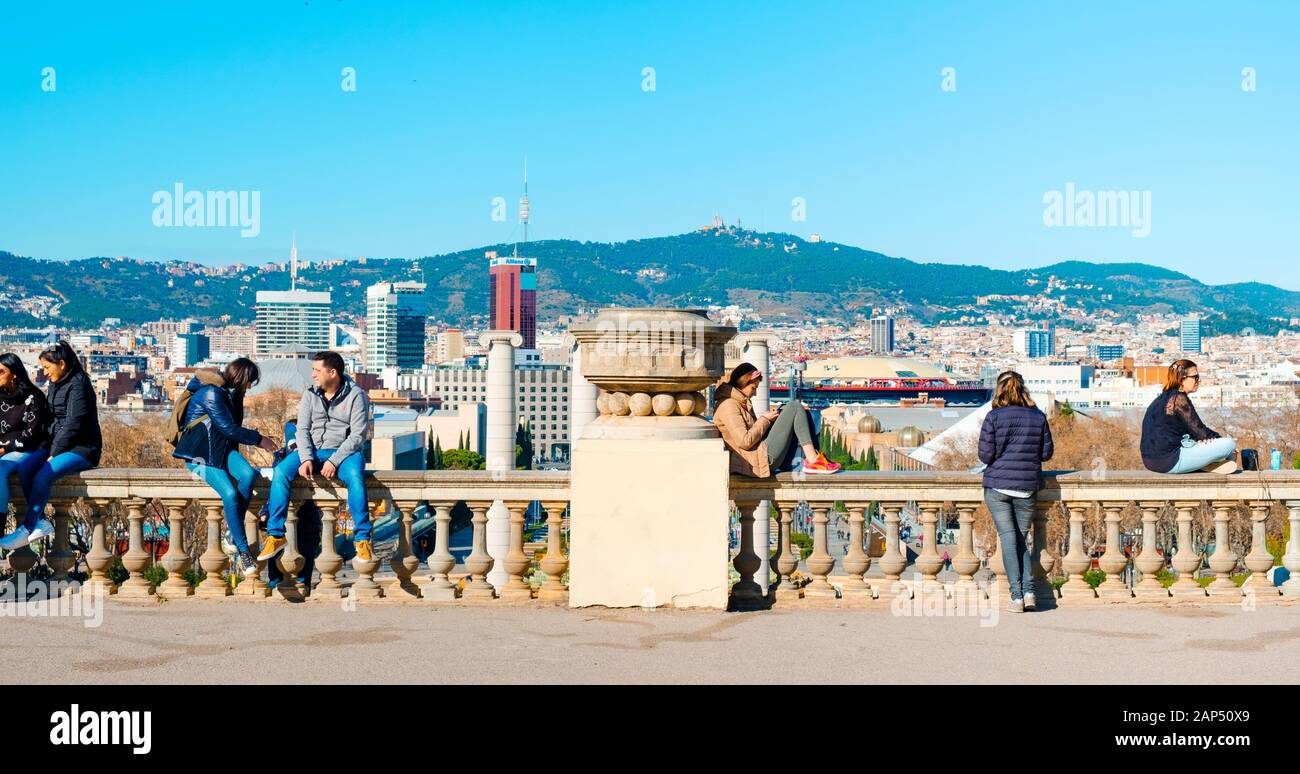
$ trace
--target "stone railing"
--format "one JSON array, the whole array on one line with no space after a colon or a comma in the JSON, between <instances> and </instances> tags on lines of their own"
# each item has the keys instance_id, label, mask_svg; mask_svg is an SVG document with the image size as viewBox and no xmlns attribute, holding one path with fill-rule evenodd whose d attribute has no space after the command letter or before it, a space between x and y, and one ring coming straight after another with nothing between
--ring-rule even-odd
<instances>
[{"instance_id":1,"label":"stone railing","mask_svg":"<svg viewBox=\"0 0 1300 774\"><path fill-rule=\"evenodd\" d=\"M524 551L525 510L538 500L547 514L548 544L541 568L547 579L535 597L546 602L567 602L568 592L561 580L569 564L561 548L561 526L569 501L568 472L502 471L438 471L434 472L382 472L368 477L368 500L391 502L401 519L389 565L397 578L381 585L374 578L381 561L351 559L357 578L346 592L355 599L525 601L535 598L525 576L531 561ZM73 506L89 511L90 549L83 557L90 571L87 583L124 597L176 599L192 596L262 598L270 596L264 563L257 578L244 579L233 590L222 576L231 570L230 559L219 547L225 520L220 499L210 487L181 469L98 469L58 480L50 498L57 532L44 557L55 580L66 580L75 558L68 541ZM306 598L339 600L346 590L336 577L345 562L335 548L337 514L346 501L346 488L318 478L316 482L296 480L286 526L287 546L276 559L283 578L277 586L278 595L295 601ZM304 588L295 580L305 561L298 540L298 505L311 498L321 510L320 550L314 561L320 576L313 588ZM168 523L168 550L159 561L168 573L165 581L154 587L145 576L150 557L144 546L145 510L150 503L160 505ZM450 578L456 562L449 549L452 508L463 500L473 515L473 545L464 565L468 575L462 590ZM489 508L499 500L508 511L509 549L502 562L508 579L498 590L487 582L495 562L488 552L487 528ZM120 503L126 521L128 549L121 558L129 576L119 587L107 574L113 558L105 527L112 503ZM207 546L197 563L207 576L194 588L185 577L193 567L185 542L185 513L193 502L202 508ZM435 546L424 574L411 546L415 507L423 501L435 515ZM258 512L265 502L269 483L260 478L244 523L250 546L260 545ZM9 553L9 566L17 575L30 573L40 560L30 547Z\"/></svg>"},{"instance_id":2,"label":"stone railing","mask_svg":"<svg viewBox=\"0 0 1300 774\"><path fill-rule=\"evenodd\" d=\"M1090 601L1239 601L1246 595L1279 601L1300 598L1300 497L1300 471L1244 472L1230 476L1195 474L1177 476L1138 472L1109 471L1104 476L1087 472L1049 473L1033 520L1031 560L1037 599L1074 603ZM936 542L938 515L946 505L957 511L960 526L955 555L949 556L958 580L944 589L947 595L976 589L975 574L982 565L974 550L974 513L984 500L980 475L962 472L846 472L831 476L780 475L764 480L732 476L731 493L742 522L740 550L733 563L741 578L733 588L732 600L755 603L765 598L755 578L763 564L754 547L755 509L766 500L779 511L778 546L774 568L780 579L768 593L774 602L813 599L865 604L915 592L911 580L901 576L908 562L899 542L899 512L910 503L920 512L925 539L914 567L923 582L934 582L944 563ZM1275 564L1266 547L1265 523L1273 502L1286 507L1291 537L1282 560L1291 577L1281 588L1272 586L1266 574ZM813 552L805 563L810 580L802 587L791 578L800 561L790 537L792 512L799 502L807 502L814 513ZM1214 511L1214 547L1208 563L1215 579L1203 588L1194 577L1202 562L1192 545L1193 513L1204 503ZM828 550L828 516L837 501L847 509L851 535L842 570L849 576L835 587L828 578L835 562ZM1141 549L1133 559L1141 580L1131 589L1119 578L1129 561L1120 550L1120 514L1132 504L1141 511ZM1165 567L1165 557L1157 551L1157 517L1170 504L1177 515L1177 546L1192 549L1175 553L1171 564L1178 577L1167 589L1155 575ZM1107 578L1094 590L1084 577L1093 564L1083 545L1085 515L1098 506L1104 515L1105 551L1098 563ZM1046 551L1048 510L1060 504L1068 511L1068 551L1059 559ZM872 502L879 503L885 523L885 551L873 560L863 548L865 516ZM1241 504L1251 512L1250 549L1240 558L1233 553L1228 536L1229 514ZM996 585L979 589L988 598L1005 579L1000 544L988 563ZM1069 577L1056 593L1049 578L1054 567ZM1250 574L1240 587L1232 577L1240 562ZM885 578L866 578L874 560Z\"/></svg>"}]
</instances>

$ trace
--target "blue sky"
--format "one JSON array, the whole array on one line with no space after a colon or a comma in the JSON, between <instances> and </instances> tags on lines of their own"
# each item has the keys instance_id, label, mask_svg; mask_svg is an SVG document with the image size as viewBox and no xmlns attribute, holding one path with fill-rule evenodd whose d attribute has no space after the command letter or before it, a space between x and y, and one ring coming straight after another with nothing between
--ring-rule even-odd
<instances>
[{"instance_id":1,"label":"blue sky","mask_svg":"<svg viewBox=\"0 0 1300 774\"><path fill-rule=\"evenodd\" d=\"M720 212L729 222L839 241L918 260L1020 268L1069 259L1150 262L1212 282L1260 280L1299 290L1300 4L1290 3L866 3L361 3L348 0L256 3L9 3L0 43L0 250L58 259L106 255L224 261L284 258L294 230L303 257L414 257L514 239L522 160L529 161L534 239L616 240L688 231ZM237 229L155 227L152 195L179 182L189 189L260 191L260 235L243 239ZM1129 228L1046 228L1044 195L1072 183L1079 190L1151 192L1151 235L1136 239ZM492 199L508 200L507 222L492 220ZM343 67L356 70L356 92L341 90ZM1256 91L1242 91L1244 67L1256 68ZM806 221L791 220L793 198L806 201ZM55 68L55 91L41 90L46 66ZM945 67L956 70L956 91L942 89ZM655 91L642 90L644 67L654 67Z\"/></svg>"}]
</instances>

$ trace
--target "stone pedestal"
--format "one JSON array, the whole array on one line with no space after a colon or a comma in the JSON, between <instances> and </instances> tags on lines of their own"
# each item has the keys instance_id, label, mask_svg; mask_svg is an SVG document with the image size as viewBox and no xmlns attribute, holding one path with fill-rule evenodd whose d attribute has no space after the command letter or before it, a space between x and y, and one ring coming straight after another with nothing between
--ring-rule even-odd
<instances>
[{"instance_id":1,"label":"stone pedestal","mask_svg":"<svg viewBox=\"0 0 1300 774\"><path fill-rule=\"evenodd\" d=\"M681 440L587 438L574 449L571 483L570 608L597 605L612 607L699 607L725 609L728 601L728 540L729 534L728 455L720 438Z\"/></svg>"},{"instance_id":2,"label":"stone pedestal","mask_svg":"<svg viewBox=\"0 0 1300 774\"><path fill-rule=\"evenodd\" d=\"M735 333L735 328L714 323L701 311L662 309L605 309L593 320L570 329L580 346L582 374L602 391L595 402L600 416L588 424L573 446L570 492L571 506L569 606L727 608L729 593L729 455L716 428L701 416L706 402L700 391L723 375L724 345Z\"/></svg>"}]
</instances>

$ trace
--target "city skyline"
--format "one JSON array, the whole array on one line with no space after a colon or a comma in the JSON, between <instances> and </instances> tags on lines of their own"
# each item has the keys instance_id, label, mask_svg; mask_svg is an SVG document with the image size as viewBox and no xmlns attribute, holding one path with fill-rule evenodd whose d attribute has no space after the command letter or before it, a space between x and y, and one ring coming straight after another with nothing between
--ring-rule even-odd
<instances>
[{"instance_id":1,"label":"city skyline","mask_svg":"<svg viewBox=\"0 0 1300 774\"><path fill-rule=\"evenodd\" d=\"M1287 138L1300 113L1300 77L1285 33L1300 16L1296 8L1266 3L1239 13L1105 6L1086 16L1016 4L983 9L811 6L793 18L769 8L667 6L649 15L630 9L564 9L545 15L511 2L478 13L407 6L378 19L340 3L274 7L236 6L234 12L200 20L195 9L19 9L13 28L33 32L0 48L0 103L15 120L0 128L0 155L20 185L0 191L0 249L37 258L133 257L227 262L281 260L295 229L305 253L321 257L419 257L519 239L519 169L527 157L535 201L529 238L610 241L690 231L715 211L756 229L823 238L913 260L1021 269L1067 260L1136 261L1181 271L1210 284L1257 279L1294 290L1296 238L1286 229L1299 162ZM154 194L186 189L259 193L260 221L253 238L236 229L156 226ZM1072 215L1118 192L1135 223L1102 224ZM87 46L110 21L121 34ZM583 39L581 56L552 43ZM501 30L530 30L503 46Z\"/></svg>"}]
</instances>

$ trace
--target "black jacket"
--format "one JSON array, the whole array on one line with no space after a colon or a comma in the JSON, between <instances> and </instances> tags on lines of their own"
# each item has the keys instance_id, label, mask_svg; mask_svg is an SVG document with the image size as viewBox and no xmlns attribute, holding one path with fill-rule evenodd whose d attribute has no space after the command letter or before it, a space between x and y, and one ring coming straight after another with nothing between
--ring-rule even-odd
<instances>
[{"instance_id":1,"label":"black jacket","mask_svg":"<svg viewBox=\"0 0 1300 774\"><path fill-rule=\"evenodd\" d=\"M46 397L38 390L27 387L21 387L13 393L0 392L0 455L12 452L29 452L44 448L49 444L48 428L50 420Z\"/></svg>"},{"instance_id":2,"label":"black jacket","mask_svg":"<svg viewBox=\"0 0 1300 774\"><path fill-rule=\"evenodd\" d=\"M174 455L190 461L202 462L225 471L228 454L240 445L257 445L263 437L254 429L242 427L242 406L237 404L227 389L203 382L197 377L191 379L186 388L193 393L183 420L183 427L202 417L206 417L207 421L198 425L187 433L192 438L183 438ZM201 441L206 436L206 445Z\"/></svg>"},{"instance_id":3,"label":"black jacket","mask_svg":"<svg viewBox=\"0 0 1300 774\"><path fill-rule=\"evenodd\" d=\"M1042 463L1052 458L1054 448L1050 429L1045 415L1039 409L1013 405L993 409L985 417L980 434L978 453L979 459L988 466L984 472L983 483L987 488L1033 491L1040 490Z\"/></svg>"},{"instance_id":4,"label":"black jacket","mask_svg":"<svg viewBox=\"0 0 1300 774\"><path fill-rule=\"evenodd\" d=\"M50 459L66 452L73 452L86 459L95 467L99 464L102 451L102 438L98 420L96 398L93 386L88 376L83 371L77 371L56 382L51 382L47 390L47 398L52 420L50 427Z\"/></svg>"},{"instance_id":5,"label":"black jacket","mask_svg":"<svg viewBox=\"0 0 1300 774\"><path fill-rule=\"evenodd\" d=\"M1150 470L1156 472L1169 472L1178 461L1181 451L1181 442L1184 435L1195 441L1219 438L1219 434L1205 426L1201 421L1187 393L1177 389L1163 391L1148 407L1143 420L1140 450L1144 465Z\"/></svg>"}]
</instances>

